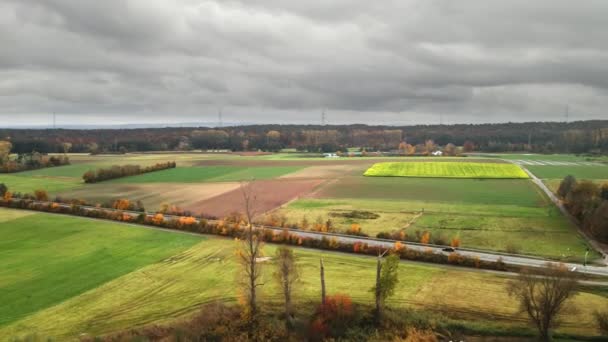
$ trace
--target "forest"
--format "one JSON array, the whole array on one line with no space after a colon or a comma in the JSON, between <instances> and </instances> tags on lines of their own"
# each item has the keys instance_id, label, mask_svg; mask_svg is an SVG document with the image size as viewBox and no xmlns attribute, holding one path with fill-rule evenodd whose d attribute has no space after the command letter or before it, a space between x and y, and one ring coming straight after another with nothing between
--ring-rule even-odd
<instances>
[{"instance_id":1,"label":"forest","mask_svg":"<svg viewBox=\"0 0 608 342\"><path fill-rule=\"evenodd\" d=\"M593 120L595 121L510 123L496 124L422 125L410 126L326 125L260 125L234 126L219 128L198 127L123 129L0 129L0 140L11 141L13 153L55 153L64 152L66 144L70 144L70 152L105 153L122 153L140 151L184 151L196 149L210 150L255 151L278 151L285 148L311 152L333 152L355 147L368 151L395 151L407 147L416 150L425 150L424 146L429 140L440 146L463 146L465 152L512 152L604 154L608 152L608 120Z\"/></svg>"}]
</instances>

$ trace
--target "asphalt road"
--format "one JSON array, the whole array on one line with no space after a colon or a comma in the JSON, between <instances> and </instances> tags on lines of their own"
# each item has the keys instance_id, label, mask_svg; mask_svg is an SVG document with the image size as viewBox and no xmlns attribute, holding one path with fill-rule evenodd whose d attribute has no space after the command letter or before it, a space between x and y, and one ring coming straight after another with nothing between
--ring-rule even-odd
<instances>
[{"instance_id":1,"label":"asphalt road","mask_svg":"<svg viewBox=\"0 0 608 342\"><path fill-rule=\"evenodd\" d=\"M261 226L257 227L282 232L287 229L290 233L299 237L315 239L334 238L341 242L349 243L353 244L357 242L365 243L369 246L376 246L386 248L393 248L396 241L392 240L363 237L345 235L341 234L306 231L279 227ZM491 252L460 248L456 252L463 256L476 257L484 261L497 261L500 257L505 264L516 266L539 267L543 267L549 262L556 262L549 260L540 258L496 252ZM570 269L584 274L608 276L608 267L602 266L584 266L580 264L570 263L563 263ZM432 251L436 253L447 254L455 252L445 252L441 250L447 246L425 245L411 242L399 241L410 249L422 251ZM130 215L136 217L142 213L139 212L121 211ZM98 210L99 208L84 206L80 207L85 210ZM178 216L164 215L165 220L172 220ZM103 210L110 211L117 211L119 210L103 208ZM72 207L68 204L59 204L63 207ZM153 216L156 213L145 213L149 216ZM48 204L51 202L36 202L42 204ZM211 219L207 222L214 222Z\"/></svg>"}]
</instances>

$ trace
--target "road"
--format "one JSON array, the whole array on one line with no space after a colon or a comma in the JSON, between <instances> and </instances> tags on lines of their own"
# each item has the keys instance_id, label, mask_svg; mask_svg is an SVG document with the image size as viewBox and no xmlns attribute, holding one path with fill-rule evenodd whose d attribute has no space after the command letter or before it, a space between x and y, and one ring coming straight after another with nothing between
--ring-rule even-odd
<instances>
[{"instance_id":1,"label":"road","mask_svg":"<svg viewBox=\"0 0 608 342\"><path fill-rule=\"evenodd\" d=\"M593 237L589 236L586 232L581 229L580 224L577 219L572 216L567 210L560 199L546 186L542 180L537 177L524 166L518 164L530 177L533 182L539 187L558 208L563 215L570 220L572 224L576 227L579 234L596 250L602 254L604 264L608 264L608 248L604 245L597 242ZM511 161L504 159L503 160L511 162Z\"/></svg>"},{"instance_id":2,"label":"road","mask_svg":"<svg viewBox=\"0 0 608 342\"><path fill-rule=\"evenodd\" d=\"M351 236L342 234L306 231L296 229L266 226L259 226L255 227L282 232L286 230L297 237L316 239L320 240L324 238L334 238L341 242L353 244L357 242L384 248L393 248L395 244L395 240L382 239L356 236ZM461 255L481 259L479 260L494 262L501 258L506 265L533 267L543 267L549 262L556 262L550 260L528 256L461 248L456 252ZM591 275L608 276L608 267L591 265L585 266L573 263L563 263L570 269L574 269L578 272ZM410 242L400 241L402 245L406 246L410 249L420 251L430 251L447 255L451 253L441 250L447 246L442 246ZM122 211L120 212L136 217L143 213L140 212ZM99 208L88 206L80 206L84 210L99 210ZM179 216L164 215L166 221L179 218ZM71 207L71 204L59 204L59 206L66 208ZM34 203L45 204L49 204L52 202L44 202L34 201ZM102 210L111 211L118 211L120 210L104 208ZM144 213L148 216L152 216L156 213ZM214 223L217 221L207 220L209 222Z\"/></svg>"}]
</instances>

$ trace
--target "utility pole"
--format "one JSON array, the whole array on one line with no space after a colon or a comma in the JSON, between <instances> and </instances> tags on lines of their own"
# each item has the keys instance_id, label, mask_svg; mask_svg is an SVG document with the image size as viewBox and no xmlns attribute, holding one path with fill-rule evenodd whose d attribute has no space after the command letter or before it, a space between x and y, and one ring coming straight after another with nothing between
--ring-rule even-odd
<instances>
[{"instance_id":1,"label":"utility pole","mask_svg":"<svg viewBox=\"0 0 608 342\"><path fill-rule=\"evenodd\" d=\"M569 105L566 105L565 110L565 120L567 124L569 121Z\"/></svg>"},{"instance_id":2,"label":"utility pole","mask_svg":"<svg viewBox=\"0 0 608 342\"><path fill-rule=\"evenodd\" d=\"M443 114L441 113L439 114L440 118L439 123L440 121L440 125L443 125Z\"/></svg>"},{"instance_id":3,"label":"utility pole","mask_svg":"<svg viewBox=\"0 0 608 342\"><path fill-rule=\"evenodd\" d=\"M54 112L52 113L53 121L53 129L56 129L56 113Z\"/></svg>"}]
</instances>

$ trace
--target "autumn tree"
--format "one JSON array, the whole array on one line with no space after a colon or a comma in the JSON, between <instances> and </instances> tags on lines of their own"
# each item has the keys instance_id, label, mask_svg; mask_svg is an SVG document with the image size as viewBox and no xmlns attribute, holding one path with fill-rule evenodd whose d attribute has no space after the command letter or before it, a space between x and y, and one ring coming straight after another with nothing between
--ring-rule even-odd
<instances>
[{"instance_id":1,"label":"autumn tree","mask_svg":"<svg viewBox=\"0 0 608 342\"><path fill-rule=\"evenodd\" d=\"M574 176L570 175L567 175L561 182L559 187L557 191L557 193L561 198L565 198L568 194L573 189L576 184L576 180Z\"/></svg>"},{"instance_id":2,"label":"autumn tree","mask_svg":"<svg viewBox=\"0 0 608 342\"><path fill-rule=\"evenodd\" d=\"M383 261L383 257L386 252L385 253L379 254L377 259L376 280L375 286L370 290L374 293L375 299L375 318L377 323L380 323L383 315L385 300L394 294L395 288L398 282L398 268L400 259L398 255L392 254Z\"/></svg>"},{"instance_id":3,"label":"autumn tree","mask_svg":"<svg viewBox=\"0 0 608 342\"><path fill-rule=\"evenodd\" d=\"M61 146L63 150L64 154L67 154L70 150L72 147L72 143L68 142L63 142L61 145Z\"/></svg>"},{"instance_id":4,"label":"autumn tree","mask_svg":"<svg viewBox=\"0 0 608 342\"><path fill-rule=\"evenodd\" d=\"M35 197L37 201L48 201L48 195L47 191L39 189L34 191L34 197Z\"/></svg>"},{"instance_id":5,"label":"autumn tree","mask_svg":"<svg viewBox=\"0 0 608 342\"><path fill-rule=\"evenodd\" d=\"M463 147L464 152L470 152L474 151L475 147L475 144L472 142L468 140L464 142Z\"/></svg>"},{"instance_id":6,"label":"autumn tree","mask_svg":"<svg viewBox=\"0 0 608 342\"><path fill-rule=\"evenodd\" d=\"M425 154L429 155L430 154L436 150L436 145L434 141L430 139L429 139L425 141L424 146Z\"/></svg>"},{"instance_id":7,"label":"autumn tree","mask_svg":"<svg viewBox=\"0 0 608 342\"><path fill-rule=\"evenodd\" d=\"M290 331L293 327L293 313L291 300L294 286L299 279L300 275L295 259L295 257L292 249L285 247L279 247L276 251L276 265L275 278L284 297L285 303L285 311L286 329Z\"/></svg>"},{"instance_id":8,"label":"autumn tree","mask_svg":"<svg viewBox=\"0 0 608 342\"><path fill-rule=\"evenodd\" d=\"M455 156L457 153L457 149L455 145L451 143L449 143L445 146L444 151L444 153L449 156Z\"/></svg>"},{"instance_id":9,"label":"autumn tree","mask_svg":"<svg viewBox=\"0 0 608 342\"><path fill-rule=\"evenodd\" d=\"M545 268L541 269L539 274L533 274L528 271L522 271L517 280L512 281L509 285L508 292L511 296L517 299L519 303L521 311L527 314L531 323L535 326L539 333L541 339L546 341L550 340L550 331L559 325L558 314L566 309L567 300L573 296L578 285L576 277L574 273L569 271L564 265L556 265L548 263Z\"/></svg>"},{"instance_id":10,"label":"autumn tree","mask_svg":"<svg viewBox=\"0 0 608 342\"><path fill-rule=\"evenodd\" d=\"M7 161L8 161L12 147L12 144L8 141L0 141L0 164L2 164Z\"/></svg>"},{"instance_id":11,"label":"autumn tree","mask_svg":"<svg viewBox=\"0 0 608 342\"><path fill-rule=\"evenodd\" d=\"M240 282L245 300L245 315L249 322L250 330L250 334L253 335L257 324L258 308L257 302L258 288L264 284L261 281L261 266L258 259L262 256L262 237L258 231L254 229L253 220L255 213L256 198L254 190L254 183L253 181L248 184L242 183L240 187L242 195L246 225L241 241L241 245L237 251L238 261L241 267L240 278Z\"/></svg>"}]
</instances>

